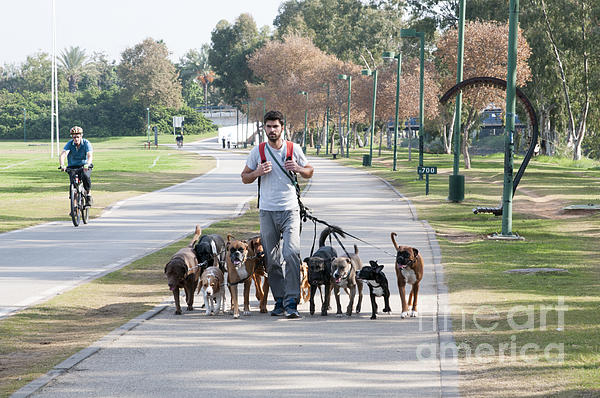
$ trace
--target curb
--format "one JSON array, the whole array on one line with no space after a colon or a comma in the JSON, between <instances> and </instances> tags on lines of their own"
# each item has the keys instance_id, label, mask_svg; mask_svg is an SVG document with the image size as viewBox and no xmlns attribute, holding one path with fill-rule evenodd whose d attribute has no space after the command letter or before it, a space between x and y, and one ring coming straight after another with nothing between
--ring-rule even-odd
<instances>
[{"instance_id":1,"label":"curb","mask_svg":"<svg viewBox=\"0 0 600 398\"><path fill-rule=\"evenodd\" d=\"M81 362L99 351L104 347L129 331L138 326L145 321L151 319L169 306L171 300L167 300L162 303L115 329L88 347L81 350L57 365L44 375L34 380L12 394L10 398L24 398L28 397L61 375L67 372Z\"/></svg>"}]
</instances>

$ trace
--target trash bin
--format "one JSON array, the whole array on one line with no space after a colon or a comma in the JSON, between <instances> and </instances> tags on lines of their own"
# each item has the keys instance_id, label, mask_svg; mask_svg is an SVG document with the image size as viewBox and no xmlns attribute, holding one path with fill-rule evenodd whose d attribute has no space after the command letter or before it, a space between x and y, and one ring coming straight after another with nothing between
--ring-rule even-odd
<instances>
[{"instance_id":1,"label":"trash bin","mask_svg":"<svg viewBox=\"0 0 600 398\"><path fill-rule=\"evenodd\" d=\"M370 155L366 154L368 155L363 155L363 159L362 164L364 166L371 166L371 160Z\"/></svg>"}]
</instances>

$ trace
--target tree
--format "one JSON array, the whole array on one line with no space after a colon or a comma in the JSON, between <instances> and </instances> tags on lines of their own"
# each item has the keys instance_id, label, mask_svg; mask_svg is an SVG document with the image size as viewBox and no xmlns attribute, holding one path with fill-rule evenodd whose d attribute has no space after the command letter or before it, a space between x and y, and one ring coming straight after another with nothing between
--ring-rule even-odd
<instances>
[{"instance_id":1,"label":"tree","mask_svg":"<svg viewBox=\"0 0 600 398\"><path fill-rule=\"evenodd\" d=\"M505 79L507 71L508 37L508 24L503 24L491 22L472 22L465 23L464 41L463 80L473 77L487 76ZM492 104L503 109L505 108L505 92L496 89L479 87L463 93L463 114L466 110L466 120L464 120L462 130L461 150L464 158L465 168L470 168L469 144L469 132L478 120L480 112L488 105ZM444 92L455 84L456 80L457 56L457 29L446 30L438 42L436 55L447 72L442 80L442 87ZM520 29L519 29L517 49L519 55L517 61L517 86L523 86L532 77L527 61L530 55L530 49Z\"/></svg>"},{"instance_id":2,"label":"tree","mask_svg":"<svg viewBox=\"0 0 600 398\"><path fill-rule=\"evenodd\" d=\"M63 50L58 58L68 83L69 92L73 93L77 91L79 81L84 73L88 59L84 50L78 47L71 47L68 49Z\"/></svg>"},{"instance_id":3,"label":"tree","mask_svg":"<svg viewBox=\"0 0 600 398\"><path fill-rule=\"evenodd\" d=\"M266 30L258 31L255 21L250 14L241 14L232 25L225 20L219 21L211 35L212 44L208 52L208 59L212 69L216 74L215 86L223 91L223 98L227 103L239 105L248 95L245 82L255 83L256 81L247 65L247 57L251 54L265 42L268 34Z\"/></svg>"},{"instance_id":4,"label":"tree","mask_svg":"<svg viewBox=\"0 0 600 398\"><path fill-rule=\"evenodd\" d=\"M372 1L368 4L364 4L359 0L288 0L282 4L274 23L277 29L275 36L280 39L291 33L311 38L316 47L329 54L334 55L342 61L351 61L358 64L362 63L363 57L369 59L371 53L376 58L380 59L381 53L395 46L399 39L399 30L402 25L402 8L398 1Z\"/></svg>"},{"instance_id":5,"label":"tree","mask_svg":"<svg viewBox=\"0 0 600 398\"><path fill-rule=\"evenodd\" d=\"M173 64L168 58L168 49L164 43L155 41L151 38L147 38L143 42L125 50L122 54L122 59L117 68L117 73L124 87L123 93L125 101L139 101L143 107L158 106L165 106L171 108L179 109L183 103L182 96L182 88Z\"/></svg>"},{"instance_id":6,"label":"tree","mask_svg":"<svg viewBox=\"0 0 600 398\"><path fill-rule=\"evenodd\" d=\"M194 49L190 50L181 58L179 63L176 65L183 88L183 96L185 101L189 106L196 107L201 105L202 103L207 104L208 88L208 79L204 79L209 76L214 77L208 62L208 54L209 44L204 44L199 51Z\"/></svg>"}]
</instances>

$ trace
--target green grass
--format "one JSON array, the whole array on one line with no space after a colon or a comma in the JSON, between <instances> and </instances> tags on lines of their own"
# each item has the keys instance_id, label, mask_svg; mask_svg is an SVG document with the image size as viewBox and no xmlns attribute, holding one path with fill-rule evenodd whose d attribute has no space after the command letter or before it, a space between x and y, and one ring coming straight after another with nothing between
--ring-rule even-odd
<instances>
[{"instance_id":1,"label":"green grass","mask_svg":"<svg viewBox=\"0 0 600 398\"><path fill-rule=\"evenodd\" d=\"M94 198L94 205L91 210L91 217L97 217L103 209L120 200L162 188L191 179L213 168L215 163L212 158L200 156L196 154L160 146L156 149L143 149L144 137L119 137L117 138L91 139L94 149L94 168L92 174L92 191ZM58 170L58 156L51 159L48 142L28 142L2 141L0 145L0 233L45 222L69 219L68 184L68 176ZM187 142L209 136L186 136ZM171 143L170 138L161 138L161 142Z\"/></svg>"},{"instance_id":2,"label":"green grass","mask_svg":"<svg viewBox=\"0 0 600 398\"><path fill-rule=\"evenodd\" d=\"M430 175L430 194L425 196L425 181L417 179L418 154L413 152L412 162L407 161L407 153L405 148L398 153L397 171L391 171L392 153L385 150L382 157L374 156L372 172L388 180L416 206L419 218L428 221L435 230L442 250L442 261L446 271L451 300L455 340L460 347L461 394L466 397L529 397L536 396L581 397L600 396L600 264L600 213L566 214L562 209L565 205L587 203L600 204L600 172L597 162L589 160L574 162L567 159L540 158L532 160L524 175L513 201L512 231L524 237L523 241L498 241L486 239L489 234L502 232L502 218L486 214L474 215L471 209L477 206L497 206L501 201L503 177L503 154L472 158L472 169L459 171L465 176L465 200L461 203L448 203L448 177L452 172L452 155L424 154L424 165L438 166L438 175ZM504 273L511 268L551 267L568 269L568 273L550 273L525 275ZM544 349L550 344L562 344L564 348L564 361L555 362L556 356L545 357ZM368 150L351 151L351 158L340 161L362 169L362 157ZM508 321L513 320L523 325L530 314L534 327L518 331ZM565 301L564 326L559 321L559 313L556 309L560 299ZM501 345L515 343L516 356L507 349L504 355L500 354ZM494 347L494 352L475 356L474 351L478 348ZM532 306L533 311L512 313L519 306ZM542 326L544 318L542 306L553 306L546 314L546 331ZM522 159L517 156L514 167L516 172ZM495 326L493 331L483 330Z\"/></svg>"}]
</instances>

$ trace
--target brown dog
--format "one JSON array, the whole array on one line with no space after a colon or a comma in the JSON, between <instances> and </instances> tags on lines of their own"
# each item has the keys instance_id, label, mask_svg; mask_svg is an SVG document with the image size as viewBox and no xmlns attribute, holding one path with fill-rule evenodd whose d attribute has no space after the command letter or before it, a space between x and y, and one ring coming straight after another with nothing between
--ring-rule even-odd
<instances>
[{"instance_id":1,"label":"brown dog","mask_svg":"<svg viewBox=\"0 0 600 398\"><path fill-rule=\"evenodd\" d=\"M185 289L187 307L188 311L193 311L194 294L201 272L200 268L197 264L197 258L193 248L201 234L200 226L196 226L195 233L189 246L183 248L176 252L166 265L164 271L168 281L168 285L173 294L176 307L175 315L181 315L180 296L179 288Z\"/></svg>"},{"instance_id":2,"label":"brown dog","mask_svg":"<svg viewBox=\"0 0 600 398\"><path fill-rule=\"evenodd\" d=\"M224 275L218 266L212 266L207 268L202 274L198 286L198 292L203 295L206 308L205 315L218 315L220 311L222 313L225 303Z\"/></svg>"},{"instance_id":3,"label":"brown dog","mask_svg":"<svg viewBox=\"0 0 600 398\"><path fill-rule=\"evenodd\" d=\"M418 249L407 246L399 246L395 240L396 233L392 232L391 237L392 242L397 252L395 263L395 268L400 297L402 304L402 309L401 318L414 317L418 316L417 305L417 300L420 281L422 280L424 269L424 263L422 257L419 253ZM407 283L412 285L408 301L406 303L406 292L405 288ZM408 307L412 305L412 308L409 314Z\"/></svg>"},{"instance_id":4,"label":"brown dog","mask_svg":"<svg viewBox=\"0 0 600 398\"><path fill-rule=\"evenodd\" d=\"M248 257L246 261L247 269L252 270L252 278L254 282L256 298L259 302L260 313L267 313L267 301L269 289L269 285L266 268L266 259L260 236L256 236L248 240ZM244 311L249 310L249 286L247 290L245 285L244 285Z\"/></svg>"},{"instance_id":5,"label":"brown dog","mask_svg":"<svg viewBox=\"0 0 600 398\"><path fill-rule=\"evenodd\" d=\"M356 293L358 292L358 299L355 311L356 314L360 313L363 295L362 290L363 285L362 281L356 278L356 274L360 271L363 265L358 253L358 247L354 244L354 253L348 253L348 256L341 256L334 258L331 265L332 269L332 276L334 291L334 295L336 300L337 310L336 316L343 316L340 300L340 288L346 290L349 296L349 303L346 310L346 315L351 316L353 311L353 307Z\"/></svg>"},{"instance_id":6,"label":"brown dog","mask_svg":"<svg viewBox=\"0 0 600 398\"><path fill-rule=\"evenodd\" d=\"M227 279L231 297L231 312L236 320L240 316L239 311L238 293L237 284L244 283L244 291L249 291L252 280L253 269L247 264L248 252L248 242L245 240L237 240L231 235L227 235L226 251ZM245 296L244 309L244 315L250 315L249 306L249 301Z\"/></svg>"}]
</instances>

